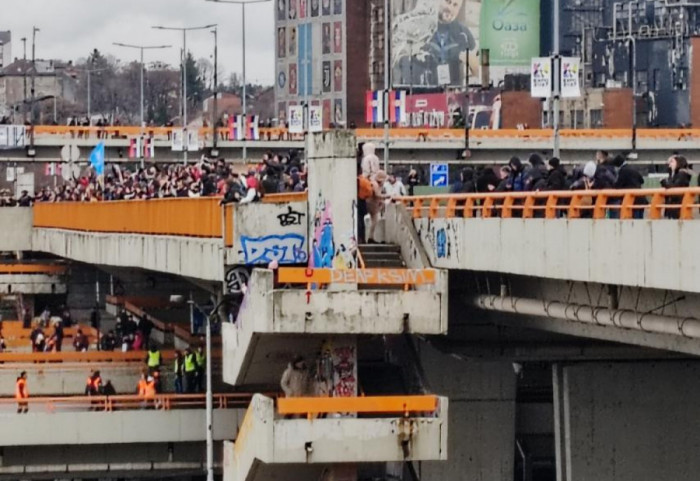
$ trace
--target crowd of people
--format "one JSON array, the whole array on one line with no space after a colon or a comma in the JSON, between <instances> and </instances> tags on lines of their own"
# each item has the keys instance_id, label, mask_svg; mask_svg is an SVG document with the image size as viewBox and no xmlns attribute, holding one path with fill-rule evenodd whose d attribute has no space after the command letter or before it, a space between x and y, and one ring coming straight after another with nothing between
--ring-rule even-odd
<instances>
[{"instance_id":1,"label":"crowd of people","mask_svg":"<svg viewBox=\"0 0 700 481\"><path fill-rule=\"evenodd\" d=\"M261 199L264 195L287 192L303 192L306 188L306 168L297 151L293 150L287 155L281 155L270 152L263 155L262 161L255 167L241 173L231 164L222 159L209 159L203 156L197 163L185 166L173 164L164 165L154 164L146 168L130 170L114 163L102 178L98 177L92 169L88 169L84 174L56 187L44 186L33 195L24 190L18 198L14 198L8 189L0 192L0 206L16 206L27 207L39 202L87 202L171 198L192 198L222 196L226 203L238 202L247 203Z\"/></svg>"}]
</instances>

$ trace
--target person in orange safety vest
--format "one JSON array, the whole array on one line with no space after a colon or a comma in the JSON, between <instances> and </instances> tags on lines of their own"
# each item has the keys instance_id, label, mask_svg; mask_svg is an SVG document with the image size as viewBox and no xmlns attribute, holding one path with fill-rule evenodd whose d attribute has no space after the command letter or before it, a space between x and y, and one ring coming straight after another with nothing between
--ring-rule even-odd
<instances>
[{"instance_id":1,"label":"person in orange safety vest","mask_svg":"<svg viewBox=\"0 0 700 481\"><path fill-rule=\"evenodd\" d=\"M27 400L29 396L27 385L27 376L26 371L23 371L17 379L16 382L15 397L17 401L18 406L17 413L28 413L28 404Z\"/></svg>"}]
</instances>

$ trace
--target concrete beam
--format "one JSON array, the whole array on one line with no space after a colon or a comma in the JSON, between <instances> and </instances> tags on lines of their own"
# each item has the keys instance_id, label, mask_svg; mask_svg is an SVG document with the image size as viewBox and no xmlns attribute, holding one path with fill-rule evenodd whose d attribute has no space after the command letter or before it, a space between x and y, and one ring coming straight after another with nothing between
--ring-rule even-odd
<instances>
[{"instance_id":1,"label":"concrete beam","mask_svg":"<svg viewBox=\"0 0 700 481\"><path fill-rule=\"evenodd\" d=\"M38 228L33 231L33 250L48 253L68 259L91 264L144 269L203 280L223 282L224 276L223 270L224 256L223 240L169 236L152 236L132 234L108 234Z\"/></svg>"},{"instance_id":2,"label":"concrete beam","mask_svg":"<svg viewBox=\"0 0 700 481\"><path fill-rule=\"evenodd\" d=\"M28 251L32 250L32 238L33 210L29 208L14 207L16 208L1 208L0 211L0 241L0 251Z\"/></svg>"},{"instance_id":3,"label":"concrete beam","mask_svg":"<svg viewBox=\"0 0 700 481\"><path fill-rule=\"evenodd\" d=\"M0 446L39 446L121 444L185 442L204 441L206 436L205 413L203 409L166 410L156 410L101 412L59 412L51 413L31 411L27 414L17 414L11 411L0 414L3 428L0 432ZM243 411L236 409L215 409L214 414L214 439L219 441L234 438Z\"/></svg>"}]
</instances>

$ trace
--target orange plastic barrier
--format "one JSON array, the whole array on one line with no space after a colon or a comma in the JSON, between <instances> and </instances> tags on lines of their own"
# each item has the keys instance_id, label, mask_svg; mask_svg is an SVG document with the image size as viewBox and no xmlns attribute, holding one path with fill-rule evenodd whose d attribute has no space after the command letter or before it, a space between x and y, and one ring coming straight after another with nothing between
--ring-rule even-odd
<instances>
[{"instance_id":1,"label":"orange plastic barrier","mask_svg":"<svg viewBox=\"0 0 700 481\"><path fill-rule=\"evenodd\" d=\"M323 269L301 268L279 268L278 273L278 279L279 283L298 284L307 284L311 283L322 284L332 284L336 283L345 284L390 285L402 284L407 285L413 285L434 284L436 276L433 269L414 270L410 269Z\"/></svg>"},{"instance_id":2,"label":"orange plastic barrier","mask_svg":"<svg viewBox=\"0 0 700 481\"><path fill-rule=\"evenodd\" d=\"M699 205L700 187L681 189L605 190L594 191L590 190L535 192L466 194L405 197L397 199L411 210L414 218L494 217L509 218L514 217L531 218L536 217L554 219L564 213L569 220L584 217L596 219L605 219L609 211L618 211L620 219L633 219L635 212L643 211L646 218L654 220L663 218L665 211L672 210L680 220L692 220Z\"/></svg>"},{"instance_id":3,"label":"orange plastic barrier","mask_svg":"<svg viewBox=\"0 0 700 481\"><path fill-rule=\"evenodd\" d=\"M84 231L114 233L131 233L161 235L173 235L210 238L222 238L222 216L218 197L192 199L186 198L108 202L78 203L71 202L59 203L39 203L34 206L34 227L53 228Z\"/></svg>"},{"instance_id":4,"label":"orange plastic barrier","mask_svg":"<svg viewBox=\"0 0 700 481\"><path fill-rule=\"evenodd\" d=\"M101 362L132 363L134 362L143 363L146 357L146 351L130 351L126 352L116 351L89 351L85 352L63 351L59 352L31 353L33 352L14 353L6 352L0 353L0 363L92 363ZM171 350L160 351L164 360L168 361L175 358L175 351Z\"/></svg>"},{"instance_id":5,"label":"orange plastic barrier","mask_svg":"<svg viewBox=\"0 0 700 481\"><path fill-rule=\"evenodd\" d=\"M277 401L279 415L312 415L341 412L346 413L395 414L407 415L411 413L434 412L438 407L438 397L431 395L421 396L394 396L372 397L315 397L281 398Z\"/></svg>"},{"instance_id":6,"label":"orange plastic barrier","mask_svg":"<svg viewBox=\"0 0 700 481\"><path fill-rule=\"evenodd\" d=\"M67 265L55 264L21 264L0 264L0 274L35 274L58 275L62 275L66 273L68 269Z\"/></svg>"}]
</instances>

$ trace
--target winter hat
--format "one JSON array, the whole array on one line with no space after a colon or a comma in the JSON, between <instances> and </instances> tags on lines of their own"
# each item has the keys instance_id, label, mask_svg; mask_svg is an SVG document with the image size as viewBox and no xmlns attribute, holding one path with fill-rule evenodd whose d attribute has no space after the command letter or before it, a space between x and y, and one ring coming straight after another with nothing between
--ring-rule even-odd
<instances>
[{"instance_id":1,"label":"winter hat","mask_svg":"<svg viewBox=\"0 0 700 481\"><path fill-rule=\"evenodd\" d=\"M553 169L557 169L560 165L560 159L556 157L553 157L549 159L548 163Z\"/></svg>"},{"instance_id":2,"label":"winter hat","mask_svg":"<svg viewBox=\"0 0 700 481\"><path fill-rule=\"evenodd\" d=\"M590 161L585 164L583 171L584 176L590 179L591 179L595 176L596 170L596 166L595 162L591 161Z\"/></svg>"}]
</instances>

